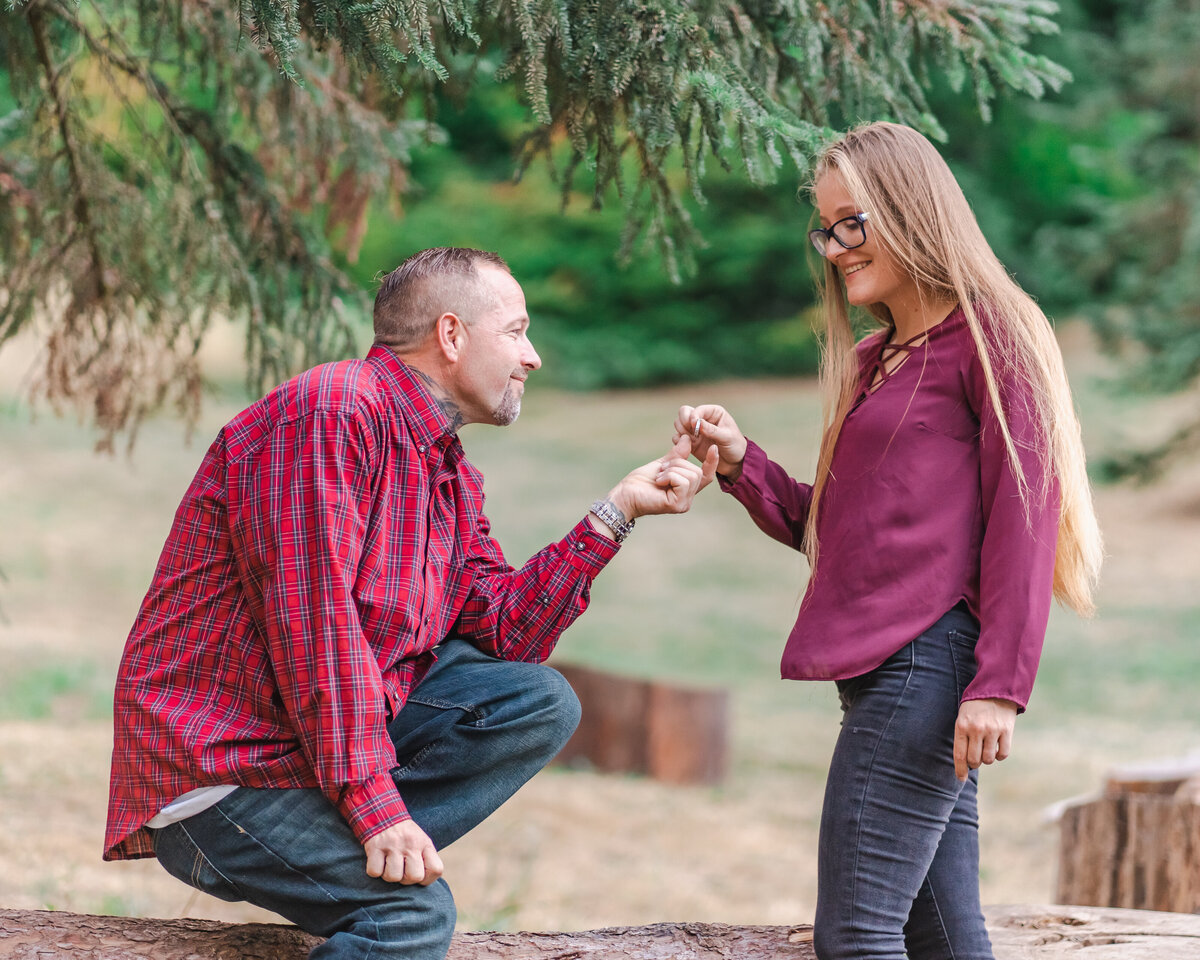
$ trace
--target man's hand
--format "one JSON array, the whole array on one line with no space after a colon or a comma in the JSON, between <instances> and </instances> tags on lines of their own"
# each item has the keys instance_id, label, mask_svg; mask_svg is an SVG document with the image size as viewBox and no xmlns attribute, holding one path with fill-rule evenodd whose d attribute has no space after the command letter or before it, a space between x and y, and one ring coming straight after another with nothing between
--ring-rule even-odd
<instances>
[{"instance_id":1,"label":"man's hand","mask_svg":"<svg viewBox=\"0 0 1200 960\"><path fill-rule=\"evenodd\" d=\"M959 780L966 781L970 770L1008 758L1018 709L1015 703L1001 699L966 700L960 706L955 727L953 754L956 774Z\"/></svg>"},{"instance_id":2,"label":"man's hand","mask_svg":"<svg viewBox=\"0 0 1200 960\"><path fill-rule=\"evenodd\" d=\"M408 820L393 825L366 840L363 845L367 856L366 873L372 877L379 877L390 882L427 886L439 878L444 873L444 865L431 840L414 821Z\"/></svg>"},{"instance_id":3,"label":"man's hand","mask_svg":"<svg viewBox=\"0 0 1200 960\"><path fill-rule=\"evenodd\" d=\"M641 466L630 473L609 493L608 498L628 521L646 515L687 512L697 492L711 481L717 465L716 447L711 448L704 462L698 466L688 459L691 452L691 440L682 436L664 457Z\"/></svg>"},{"instance_id":4,"label":"man's hand","mask_svg":"<svg viewBox=\"0 0 1200 960\"><path fill-rule=\"evenodd\" d=\"M693 455L700 460L705 460L711 449L716 448L719 454L717 472L730 480L736 480L740 475L747 446L746 439L729 413L723 407L713 404L707 404L696 407L681 406L674 422L673 442L678 442L682 436L690 439Z\"/></svg>"}]
</instances>

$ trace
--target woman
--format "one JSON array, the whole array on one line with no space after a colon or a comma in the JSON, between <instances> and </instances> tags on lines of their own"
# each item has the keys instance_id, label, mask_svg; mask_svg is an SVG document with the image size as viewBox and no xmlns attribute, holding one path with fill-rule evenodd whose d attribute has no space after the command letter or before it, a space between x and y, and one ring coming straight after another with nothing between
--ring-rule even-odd
<instances>
[{"instance_id":1,"label":"woman","mask_svg":"<svg viewBox=\"0 0 1200 960\"><path fill-rule=\"evenodd\" d=\"M813 571L781 664L785 679L835 679L845 713L828 778L820 831L815 946L819 960L886 958L890 960L975 960L993 957L978 899L977 767L1008 757L1016 715L1027 706L1043 640L1052 596L1088 616L1102 553L1080 436L1060 353L1046 317L994 256L949 168L926 138L908 127L878 122L853 130L822 153L812 187L822 226L809 234L823 258L825 427L814 484L798 483L743 435L729 413L716 404L680 408L674 430L691 435L697 457L719 448L718 479L768 535L807 553ZM848 305L865 308L879 328L855 345Z\"/></svg>"}]
</instances>

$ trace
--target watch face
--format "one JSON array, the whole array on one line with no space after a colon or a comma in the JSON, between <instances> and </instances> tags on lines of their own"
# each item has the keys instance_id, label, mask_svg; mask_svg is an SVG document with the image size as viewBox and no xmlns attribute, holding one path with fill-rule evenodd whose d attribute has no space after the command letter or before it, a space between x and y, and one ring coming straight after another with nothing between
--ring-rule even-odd
<instances>
[{"instance_id":1,"label":"watch face","mask_svg":"<svg viewBox=\"0 0 1200 960\"><path fill-rule=\"evenodd\" d=\"M632 527L632 522L625 522L614 506L608 500L598 500L591 505L591 512L611 530L618 544L623 542Z\"/></svg>"}]
</instances>

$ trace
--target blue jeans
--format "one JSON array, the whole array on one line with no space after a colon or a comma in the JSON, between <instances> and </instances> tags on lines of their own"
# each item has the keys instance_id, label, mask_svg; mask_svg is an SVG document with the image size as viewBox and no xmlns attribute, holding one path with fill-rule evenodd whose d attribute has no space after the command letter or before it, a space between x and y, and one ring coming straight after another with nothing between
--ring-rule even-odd
<instances>
[{"instance_id":1,"label":"blue jeans","mask_svg":"<svg viewBox=\"0 0 1200 960\"><path fill-rule=\"evenodd\" d=\"M963 784L954 773L953 736L960 698L976 671L974 648L978 635L978 623L960 605L870 673L838 683L844 715L828 778L820 829L814 947L819 960L988 960L993 960L979 901L977 796L977 771Z\"/></svg>"},{"instance_id":2,"label":"blue jeans","mask_svg":"<svg viewBox=\"0 0 1200 960\"><path fill-rule=\"evenodd\" d=\"M444 879L427 886L396 884L366 875L364 850L341 815L318 789L261 789L241 787L202 813L154 832L156 855L169 874L224 900L249 902L278 913L306 931L329 938L309 955L316 960L400 960L443 960L457 919L453 899ZM412 816L440 850L486 818L561 749L579 722L579 702L562 676L547 666L498 660L453 637L437 649L440 657L387 728L398 753L393 776Z\"/></svg>"}]
</instances>

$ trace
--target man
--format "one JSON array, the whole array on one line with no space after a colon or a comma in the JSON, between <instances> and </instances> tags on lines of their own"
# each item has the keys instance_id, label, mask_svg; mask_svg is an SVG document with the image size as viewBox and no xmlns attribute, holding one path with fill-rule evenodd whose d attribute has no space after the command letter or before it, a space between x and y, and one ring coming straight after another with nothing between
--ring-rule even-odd
<instances>
[{"instance_id":1,"label":"man","mask_svg":"<svg viewBox=\"0 0 1200 960\"><path fill-rule=\"evenodd\" d=\"M313 957L443 958L456 918L438 851L480 822L557 753L578 723L578 702L560 675L540 663L588 602L590 585L640 515L685 512L716 464L689 465L686 438L662 459L631 472L560 541L547 546L518 571L507 565L482 512L482 477L465 459L456 431L466 423L510 424L518 416L525 379L541 362L529 340L524 294L500 257L474 250L443 248L418 252L383 280L374 306L375 343L366 359L321 365L279 387L223 427L184 497L121 661L114 705L115 741L105 859L156 856L173 876L223 899L252 901L327 939Z\"/></svg>"}]
</instances>

